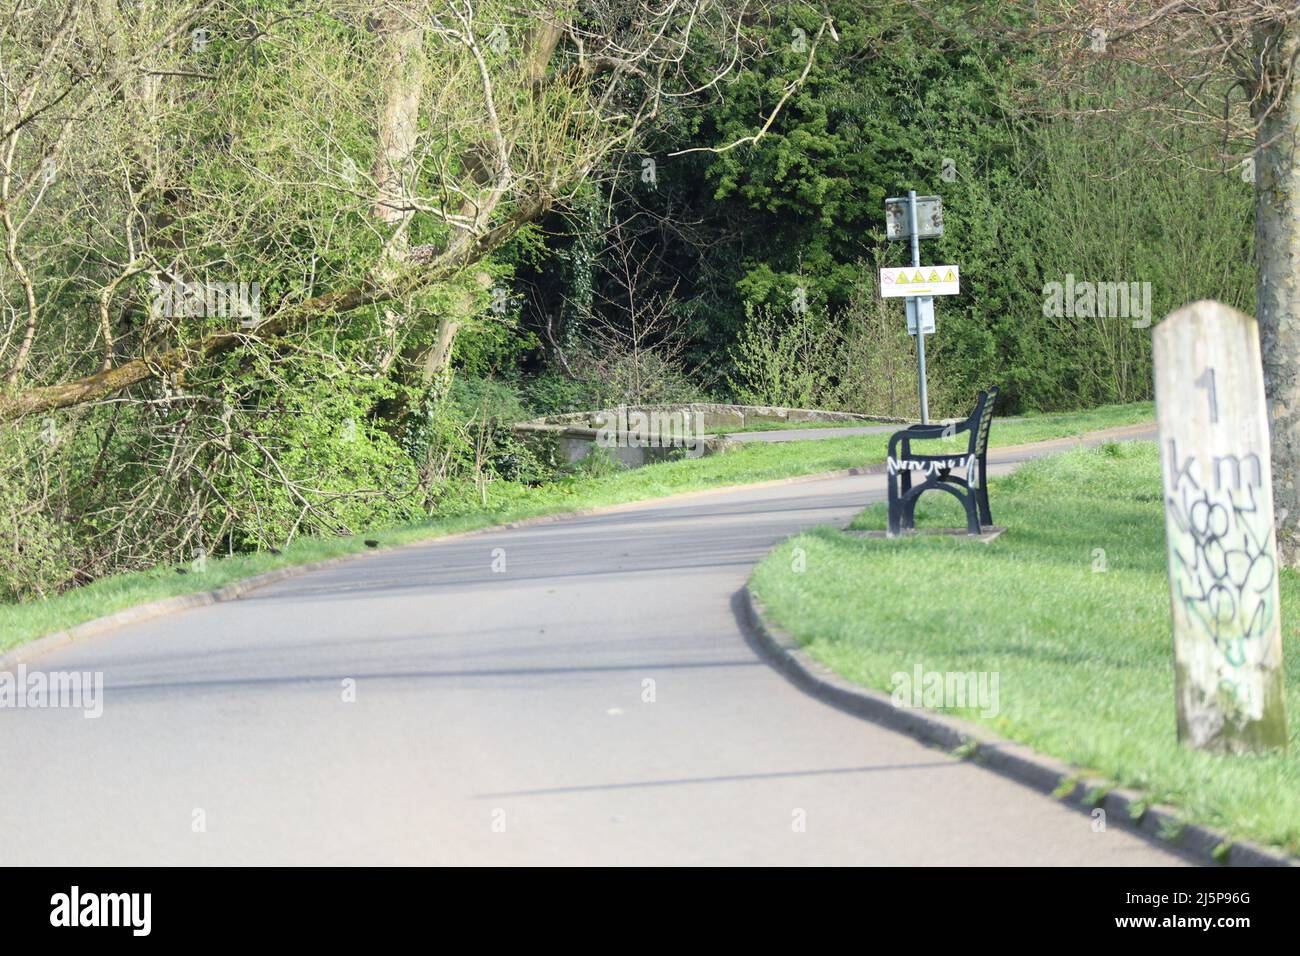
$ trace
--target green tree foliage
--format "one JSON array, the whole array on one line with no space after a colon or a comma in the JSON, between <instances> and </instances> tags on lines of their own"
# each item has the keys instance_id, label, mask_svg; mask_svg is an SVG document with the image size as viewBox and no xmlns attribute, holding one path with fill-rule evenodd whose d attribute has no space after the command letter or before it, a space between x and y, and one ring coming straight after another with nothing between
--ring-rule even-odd
<instances>
[{"instance_id":1,"label":"green tree foliage","mask_svg":"<svg viewBox=\"0 0 1300 956\"><path fill-rule=\"evenodd\" d=\"M980 386L1001 384L1006 411L1054 409L1150 397L1149 330L1129 317L1052 314L1044 290L1067 280L1151 284L1150 321L1196 297L1252 309L1250 190L1234 169L1196 169L1197 141L1115 117L1142 80L1122 73L1091 95L1049 101L1032 87L1037 53L1005 37L945 34L908 3L850 0L649 5L609 0L457 0L159 0L143 5L32 0L0 29L0 195L0 530L0 598L35 597L107 574L472 507L492 481L551 481L559 464L513 439L509 423L542 412L714 397L914 415L916 383L901 303L877 297L876 269L905 261L906 246L884 240L883 200L911 188L944 196L947 235L924 245L924 261L960 264L964 294L941 300L930 353L932 410L961 413ZM165 290L256 283L259 319L188 307Z\"/></svg>"},{"instance_id":2,"label":"green tree foliage","mask_svg":"<svg viewBox=\"0 0 1300 956\"><path fill-rule=\"evenodd\" d=\"M1249 186L1234 168L1198 169L1184 159L1196 152L1192 134L1147 130L1141 117L1122 118L1125 101L1141 99L1140 77L1113 83L1091 100L1024 99L1037 65L1034 50L994 36L958 37L939 31L906 4L830 3L839 38L818 43L810 70L761 139L723 152L682 152L752 136L808 61L819 11L791 3L761 31L773 55L733 75L706 109L671 110L646 151L660 160L654 189L635 179L635 165L618 182L609 202L616 219L657 222L644 236L642 256L658 259L692 320L693 362L737 380L733 347L756 306L768 310L776 338L783 322L797 324L795 300L821 301L832 315L842 313L859 281L859 259L888 265L909 262L907 244L884 241L883 200L911 189L944 197L946 232L941 240L923 242L923 261L960 264L964 294L939 301L938 334L929 340L933 380L962 406L985 384L999 383L1007 411L1058 409L1150 397L1149 331L1141 314L1112 318L1044 315L1045 286L1064 281L1151 283L1151 323L1187 301L1210 295L1249 311L1253 304ZM902 304L893 304L894 321L903 324ZM830 367L809 374L834 376Z\"/></svg>"}]
</instances>

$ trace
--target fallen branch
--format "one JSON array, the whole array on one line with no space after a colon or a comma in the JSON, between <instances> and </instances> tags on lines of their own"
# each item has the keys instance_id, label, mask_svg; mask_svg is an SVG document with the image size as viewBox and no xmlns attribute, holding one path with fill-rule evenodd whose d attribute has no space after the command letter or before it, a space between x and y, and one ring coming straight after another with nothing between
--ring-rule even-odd
<instances>
[{"instance_id":1,"label":"fallen branch","mask_svg":"<svg viewBox=\"0 0 1300 956\"><path fill-rule=\"evenodd\" d=\"M214 333L194 343L171 348L156 354L137 358L71 382L25 390L0 398L0 421L13 421L44 412L71 407L102 399L150 379L177 375L199 362L251 342L267 342L308 325L313 320L404 297L436 281L449 279L498 248L523 225L550 210L554 200L550 193L541 193L521 202L503 222L476 236L465 232L445 250L412 269L386 282L370 279L350 289L333 292L285 307L252 328Z\"/></svg>"}]
</instances>

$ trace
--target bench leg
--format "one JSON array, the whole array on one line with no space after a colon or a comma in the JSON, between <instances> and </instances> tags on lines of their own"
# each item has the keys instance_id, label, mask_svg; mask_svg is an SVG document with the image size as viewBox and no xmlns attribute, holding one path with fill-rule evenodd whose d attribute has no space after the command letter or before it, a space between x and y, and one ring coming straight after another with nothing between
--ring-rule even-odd
<instances>
[{"instance_id":1,"label":"bench leg","mask_svg":"<svg viewBox=\"0 0 1300 956\"><path fill-rule=\"evenodd\" d=\"M977 536L981 533L981 529L979 515L978 492L972 492L962 497L967 517L967 529L969 534Z\"/></svg>"},{"instance_id":2,"label":"bench leg","mask_svg":"<svg viewBox=\"0 0 1300 956\"><path fill-rule=\"evenodd\" d=\"M977 492L978 497L979 513L981 524L986 526L993 525L988 497L988 481L986 459L981 456L978 463L979 486Z\"/></svg>"},{"instance_id":3,"label":"bench leg","mask_svg":"<svg viewBox=\"0 0 1300 956\"><path fill-rule=\"evenodd\" d=\"M900 475L887 475L888 527L888 536L893 537L900 535L901 521L900 492L899 487L900 483Z\"/></svg>"},{"instance_id":4,"label":"bench leg","mask_svg":"<svg viewBox=\"0 0 1300 956\"><path fill-rule=\"evenodd\" d=\"M915 510L921 496L919 488L915 495L910 494L903 498L901 509L901 525L903 530L915 530Z\"/></svg>"},{"instance_id":5,"label":"bench leg","mask_svg":"<svg viewBox=\"0 0 1300 956\"><path fill-rule=\"evenodd\" d=\"M984 526L991 526L993 523L989 505L987 487L982 484L977 493L980 523Z\"/></svg>"}]
</instances>

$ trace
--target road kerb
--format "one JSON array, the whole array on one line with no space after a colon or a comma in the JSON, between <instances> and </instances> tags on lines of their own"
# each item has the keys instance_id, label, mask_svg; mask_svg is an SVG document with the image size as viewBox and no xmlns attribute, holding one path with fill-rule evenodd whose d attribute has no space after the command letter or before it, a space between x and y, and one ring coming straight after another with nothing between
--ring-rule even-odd
<instances>
[{"instance_id":1,"label":"road kerb","mask_svg":"<svg viewBox=\"0 0 1300 956\"><path fill-rule=\"evenodd\" d=\"M1282 851L1233 838L1212 828L1185 821L1176 808L1160 805L1147 806L1140 792L1110 786L1106 781L1088 776L1071 765L1001 737L971 722L921 709L896 707L890 697L847 680L808 655L796 639L769 619L760 600L747 585L737 594L738 614L746 626L747 637L760 655L797 687L833 707L914 738L926 744L953 753L1053 797L1078 810L1088 812L1100 806L1109 822L1153 839L1197 863L1241 867L1297 867L1300 861Z\"/></svg>"}]
</instances>

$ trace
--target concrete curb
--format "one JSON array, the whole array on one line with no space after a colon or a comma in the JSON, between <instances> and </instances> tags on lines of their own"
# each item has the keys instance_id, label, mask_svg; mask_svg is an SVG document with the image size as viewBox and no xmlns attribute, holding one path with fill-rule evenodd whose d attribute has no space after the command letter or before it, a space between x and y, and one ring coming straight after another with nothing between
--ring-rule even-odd
<instances>
[{"instance_id":1,"label":"concrete curb","mask_svg":"<svg viewBox=\"0 0 1300 956\"><path fill-rule=\"evenodd\" d=\"M234 582L220 589L177 596L135 606L27 642L0 655L0 671L18 664L84 639L131 624L146 621L168 614L236 599L257 589L291 578L336 566L344 562L466 537L648 507L667 501L849 477L883 474L886 466L882 463L826 472L690 491L648 499L570 511L557 512L467 531L419 539L396 546L349 554L306 564L288 566ZM1029 449L1067 447L1128 437L1153 427L1151 423L1108 429L1072 437L990 449L990 457L1011 455Z\"/></svg>"},{"instance_id":2,"label":"concrete curb","mask_svg":"<svg viewBox=\"0 0 1300 956\"><path fill-rule=\"evenodd\" d=\"M1105 811L1105 820L1163 843L1195 862L1238 867L1297 867L1300 861L1284 852L1245 841L1234 841L1222 832L1183 820L1176 808L1161 805L1147 806L1141 792L1113 787L1100 778L1088 777L1078 768L1001 737L973 723L929 711L896 707L887 695L850 682L807 654L794 637L768 620L763 605L747 584L737 597L750 640L763 657L798 688L831 706L962 757L1057 799L1085 813L1099 807Z\"/></svg>"}]
</instances>

